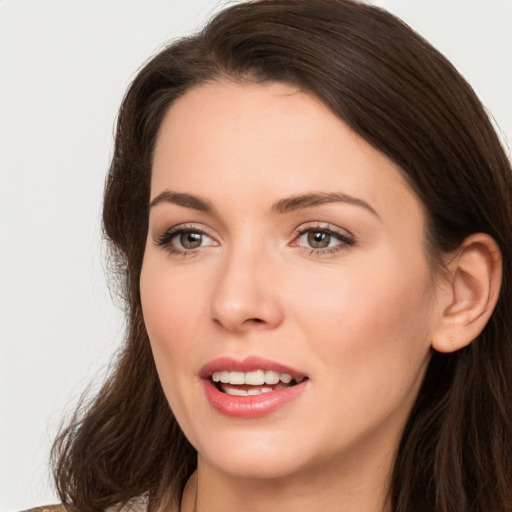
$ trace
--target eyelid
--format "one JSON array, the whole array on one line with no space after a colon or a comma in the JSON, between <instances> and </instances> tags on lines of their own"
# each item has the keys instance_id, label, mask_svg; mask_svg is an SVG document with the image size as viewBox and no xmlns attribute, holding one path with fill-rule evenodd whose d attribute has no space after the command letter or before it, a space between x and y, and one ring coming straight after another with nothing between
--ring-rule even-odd
<instances>
[{"instance_id":1,"label":"eyelid","mask_svg":"<svg viewBox=\"0 0 512 512\"><path fill-rule=\"evenodd\" d=\"M315 221L301 224L294 231L290 245L293 247L297 247L306 250L313 255L325 255L334 253L347 248L347 246L353 246L356 242L356 236L347 230L326 222ZM315 230L317 231L326 233L338 239L340 243L332 247L320 248L306 247L292 244L298 241L300 237L307 233Z\"/></svg>"},{"instance_id":2,"label":"eyelid","mask_svg":"<svg viewBox=\"0 0 512 512\"><path fill-rule=\"evenodd\" d=\"M308 222L302 223L295 228L292 236L294 238L303 233L308 231L315 230L324 231L329 232L338 236L354 239L355 241L355 235L345 228L341 228L335 225L328 222L316 221L310 221Z\"/></svg>"},{"instance_id":3,"label":"eyelid","mask_svg":"<svg viewBox=\"0 0 512 512\"><path fill-rule=\"evenodd\" d=\"M205 245L194 249L182 249L171 244L174 237L185 232L195 232L204 235L213 241L213 244L208 244L207 246L214 246L219 245L219 242L209 229L202 225L190 223L185 223L181 224L178 224L157 234L154 238L155 245L163 247L172 254L188 255L192 255L202 248L206 247Z\"/></svg>"}]
</instances>

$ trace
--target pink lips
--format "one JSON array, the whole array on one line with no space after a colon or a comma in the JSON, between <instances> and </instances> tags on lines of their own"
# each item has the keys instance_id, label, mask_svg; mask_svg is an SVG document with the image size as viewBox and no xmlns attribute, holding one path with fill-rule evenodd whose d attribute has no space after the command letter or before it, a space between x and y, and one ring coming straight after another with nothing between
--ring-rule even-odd
<instances>
[{"instance_id":1,"label":"pink lips","mask_svg":"<svg viewBox=\"0 0 512 512\"><path fill-rule=\"evenodd\" d=\"M248 419L261 417L269 414L298 397L306 388L308 381L307 379L293 386L253 396L233 396L219 391L210 378L214 371L239 371L248 372L260 369L276 371L282 373L287 373L296 378L304 375L294 369L267 359L252 356L240 361L229 358L221 358L211 361L202 368L200 376L203 380L203 385L207 399L215 410L227 416Z\"/></svg>"}]
</instances>

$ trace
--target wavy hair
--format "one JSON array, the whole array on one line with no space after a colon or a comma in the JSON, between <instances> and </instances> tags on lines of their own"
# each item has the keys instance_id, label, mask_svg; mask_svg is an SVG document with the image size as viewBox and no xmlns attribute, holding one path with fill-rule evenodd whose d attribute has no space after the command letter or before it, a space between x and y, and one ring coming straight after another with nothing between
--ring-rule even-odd
<instances>
[{"instance_id":1,"label":"wavy hair","mask_svg":"<svg viewBox=\"0 0 512 512\"><path fill-rule=\"evenodd\" d=\"M196 454L176 422L161 389L142 316L139 281L147 231L152 155L160 124L169 106L194 86L224 78L239 82L281 81L295 86L317 98L370 144L397 164L426 209L428 253L435 265L442 253L456 248L470 233L481 232L492 235L501 249L504 267L501 293L493 315L481 335L468 346L451 354L434 353L401 439L390 484L390 501L393 512L503 512L512 510L512 299L511 292L512 236L512 180L510 163L485 111L474 92L446 58L400 20L382 9L352 0L259 0L233 5L220 12L198 34L173 42L148 62L137 75L124 98L118 118L114 152L104 194L103 225L126 303L127 329L125 344L108 379L92 402L81 406L53 446L54 476L62 502L92 512L145 495L152 511L175 505L196 465Z\"/></svg>"}]
</instances>

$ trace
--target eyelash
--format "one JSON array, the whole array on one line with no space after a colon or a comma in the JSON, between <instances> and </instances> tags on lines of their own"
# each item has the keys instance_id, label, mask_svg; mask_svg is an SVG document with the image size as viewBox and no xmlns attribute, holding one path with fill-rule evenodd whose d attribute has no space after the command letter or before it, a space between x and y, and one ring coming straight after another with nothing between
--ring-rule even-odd
<instances>
[{"instance_id":1,"label":"eyelash","mask_svg":"<svg viewBox=\"0 0 512 512\"><path fill-rule=\"evenodd\" d=\"M336 253L357 243L354 236L346 232L342 232L328 225L317 223L313 225L302 226L295 231L290 245L309 252L309 256L325 256ZM174 238L185 233L194 233L215 240L207 231L198 228L194 225L180 225L174 227L158 236L155 240L156 245L164 248L170 254L174 256L194 256L202 246L194 249L180 249L171 244ZM301 246L295 244L300 238L309 233L320 233L334 238L340 242L332 247L316 248ZM210 245L219 245L217 243Z\"/></svg>"},{"instance_id":2,"label":"eyelash","mask_svg":"<svg viewBox=\"0 0 512 512\"><path fill-rule=\"evenodd\" d=\"M328 225L319 223L315 223L314 225L301 226L294 234L292 243L296 242L303 236L309 233L320 233L334 238L340 242L332 247L320 248L296 246L308 252L310 256L327 256L336 253L354 245L357 242L354 236L345 231L343 232Z\"/></svg>"},{"instance_id":3,"label":"eyelash","mask_svg":"<svg viewBox=\"0 0 512 512\"><path fill-rule=\"evenodd\" d=\"M195 255L201 247L194 249L179 249L172 244L172 240L178 236L187 233L192 233L207 237L214 240L204 229L199 229L194 225L181 225L174 227L158 236L155 242L156 245L162 247L170 254L174 256L182 256L182 257Z\"/></svg>"}]
</instances>

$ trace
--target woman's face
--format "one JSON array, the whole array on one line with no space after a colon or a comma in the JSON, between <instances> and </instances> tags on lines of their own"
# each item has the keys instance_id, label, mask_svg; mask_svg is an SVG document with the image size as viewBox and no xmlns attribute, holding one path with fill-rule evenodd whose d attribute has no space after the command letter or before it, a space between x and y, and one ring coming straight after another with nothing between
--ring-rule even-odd
<instances>
[{"instance_id":1,"label":"woman's face","mask_svg":"<svg viewBox=\"0 0 512 512\"><path fill-rule=\"evenodd\" d=\"M238 476L277 477L328 466L334 468L362 467L386 472L430 358L430 335L436 324L435 289L424 246L424 217L421 205L405 183L395 165L347 127L316 99L287 85L275 83L241 85L221 82L200 86L188 92L171 107L162 124L154 153L149 228L141 277L142 303L146 325L164 392L183 431L199 453L199 464Z\"/></svg>"}]
</instances>

